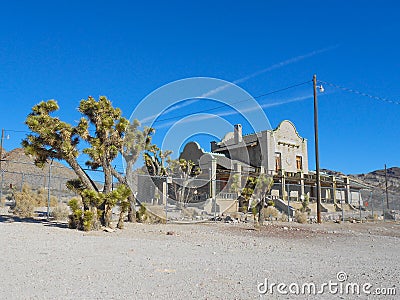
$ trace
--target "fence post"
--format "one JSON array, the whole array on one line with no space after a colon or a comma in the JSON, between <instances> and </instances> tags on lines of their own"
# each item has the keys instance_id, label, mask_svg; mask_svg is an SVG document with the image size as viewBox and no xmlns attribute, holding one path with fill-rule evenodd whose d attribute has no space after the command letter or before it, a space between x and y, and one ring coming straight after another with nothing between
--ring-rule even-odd
<instances>
[{"instance_id":1,"label":"fence post","mask_svg":"<svg viewBox=\"0 0 400 300\"><path fill-rule=\"evenodd\" d=\"M21 181L20 192L22 192L24 183L24 173L22 173L21 176Z\"/></svg>"},{"instance_id":2,"label":"fence post","mask_svg":"<svg viewBox=\"0 0 400 300\"><path fill-rule=\"evenodd\" d=\"M216 207L217 209L216 196L216 159L213 157L211 161L211 183L212 189L211 187L212 197L212 201L214 208L214 221L216 221Z\"/></svg>"},{"instance_id":3,"label":"fence post","mask_svg":"<svg viewBox=\"0 0 400 300\"><path fill-rule=\"evenodd\" d=\"M287 205L288 213L288 222L290 222L290 184L288 184L288 207Z\"/></svg>"},{"instance_id":4,"label":"fence post","mask_svg":"<svg viewBox=\"0 0 400 300\"><path fill-rule=\"evenodd\" d=\"M4 172L5 171L1 170L1 179L0 194L0 202L2 205L3 191L4 175Z\"/></svg>"},{"instance_id":5,"label":"fence post","mask_svg":"<svg viewBox=\"0 0 400 300\"><path fill-rule=\"evenodd\" d=\"M340 191L340 200L341 204L342 218L342 222L344 222L344 213L343 202L342 191Z\"/></svg>"},{"instance_id":6,"label":"fence post","mask_svg":"<svg viewBox=\"0 0 400 300\"><path fill-rule=\"evenodd\" d=\"M359 207L359 209L360 223L362 219L361 204L361 188L358 193Z\"/></svg>"},{"instance_id":7,"label":"fence post","mask_svg":"<svg viewBox=\"0 0 400 300\"><path fill-rule=\"evenodd\" d=\"M50 192L51 184L50 186L51 180L51 172L53 160L52 158L50 165L49 166L48 184L48 195L47 212L47 217L48 221L50 217Z\"/></svg>"},{"instance_id":8,"label":"fence post","mask_svg":"<svg viewBox=\"0 0 400 300\"><path fill-rule=\"evenodd\" d=\"M172 177L168 176L166 179L165 190L165 207L166 221L166 225L168 221L167 209L168 201L168 184L171 183L172 183Z\"/></svg>"},{"instance_id":9,"label":"fence post","mask_svg":"<svg viewBox=\"0 0 400 300\"><path fill-rule=\"evenodd\" d=\"M370 190L370 195L369 200L371 204L372 214L372 219L374 222L374 205L372 197L372 190Z\"/></svg>"}]
</instances>

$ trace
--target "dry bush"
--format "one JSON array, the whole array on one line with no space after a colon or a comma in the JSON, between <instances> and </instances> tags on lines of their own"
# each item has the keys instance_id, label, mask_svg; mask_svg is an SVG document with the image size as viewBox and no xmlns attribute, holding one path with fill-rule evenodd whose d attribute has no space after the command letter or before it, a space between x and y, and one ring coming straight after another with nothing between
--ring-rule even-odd
<instances>
[{"instance_id":1,"label":"dry bush","mask_svg":"<svg viewBox=\"0 0 400 300\"><path fill-rule=\"evenodd\" d=\"M239 212L232 212L230 215L232 219L234 219L241 220L242 214Z\"/></svg>"},{"instance_id":2,"label":"dry bush","mask_svg":"<svg viewBox=\"0 0 400 300\"><path fill-rule=\"evenodd\" d=\"M296 211L295 215L295 219L297 222L302 224L307 223L308 219L308 217L307 213L302 212L298 211Z\"/></svg>"},{"instance_id":3,"label":"dry bush","mask_svg":"<svg viewBox=\"0 0 400 300\"><path fill-rule=\"evenodd\" d=\"M264 216L265 220L274 219L278 218L279 214L279 212L276 208L272 206L267 206L269 207L264 207L262 210L262 215Z\"/></svg>"},{"instance_id":4,"label":"dry bush","mask_svg":"<svg viewBox=\"0 0 400 300\"><path fill-rule=\"evenodd\" d=\"M35 208L42 206L47 206L48 202L48 193L42 188L34 192L29 185L25 184L20 192L15 192L14 197L15 201L14 214L21 217L33 217ZM50 198L50 206L57 206L57 198L52 196Z\"/></svg>"},{"instance_id":5,"label":"dry bush","mask_svg":"<svg viewBox=\"0 0 400 300\"><path fill-rule=\"evenodd\" d=\"M191 218L195 218L198 214L196 210L192 208L182 208L182 215L185 217Z\"/></svg>"},{"instance_id":6,"label":"dry bush","mask_svg":"<svg viewBox=\"0 0 400 300\"><path fill-rule=\"evenodd\" d=\"M140 208L139 209L136 213L136 217L138 221L139 222L152 224L165 223L166 221L165 216L165 212L162 206L152 206L149 211L144 204L141 204Z\"/></svg>"},{"instance_id":7,"label":"dry bush","mask_svg":"<svg viewBox=\"0 0 400 300\"><path fill-rule=\"evenodd\" d=\"M23 218L33 217L36 205L36 202L29 193L21 192L17 192L19 193L15 193L15 206L13 211L15 215L16 215Z\"/></svg>"},{"instance_id":8,"label":"dry bush","mask_svg":"<svg viewBox=\"0 0 400 300\"><path fill-rule=\"evenodd\" d=\"M283 222L288 222L289 220L287 215L283 213L282 213L279 220Z\"/></svg>"},{"instance_id":9,"label":"dry bush","mask_svg":"<svg viewBox=\"0 0 400 300\"><path fill-rule=\"evenodd\" d=\"M51 215L54 219L59 221L63 221L67 220L68 216L70 213L69 209L67 205L63 203L61 203L52 209L51 214Z\"/></svg>"}]
</instances>

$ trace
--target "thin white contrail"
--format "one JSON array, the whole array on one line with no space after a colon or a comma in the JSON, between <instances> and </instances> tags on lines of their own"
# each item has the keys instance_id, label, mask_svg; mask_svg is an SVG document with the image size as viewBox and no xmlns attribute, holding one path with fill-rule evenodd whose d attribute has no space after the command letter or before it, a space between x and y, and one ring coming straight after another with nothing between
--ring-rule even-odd
<instances>
[{"instance_id":1,"label":"thin white contrail","mask_svg":"<svg viewBox=\"0 0 400 300\"><path fill-rule=\"evenodd\" d=\"M266 103L262 105L258 106L253 106L242 109L240 111L232 110L228 110L220 112L212 115L208 114L204 114L194 115L192 117L177 121L172 121L163 124L159 126L154 126L158 129L168 127L176 123L182 124L183 123L187 123L206 120L215 118L228 116L237 114L241 114L250 112L271 107L282 105L289 103L302 101L313 98L310 94L306 96L302 96L274 102L270 103Z\"/></svg>"},{"instance_id":2,"label":"thin white contrail","mask_svg":"<svg viewBox=\"0 0 400 300\"><path fill-rule=\"evenodd\" d=\"M234 81L233 80L233 84L237 84L245 82L264 73L286 66L316 55L336 48L340 45L332 46L310 52L306 54L297 56L278 63L272 65L267 68L263 69L241 78ZM189 101L181 102L183 103L171 107L162 113L163 114L185 107L198 101L202 98L207 98L217 93L226 89L232 85L232 83L228 83L218 87L205 93L200 96ZM140 121L142 124L153 120L161 114L155 114L144 118Z\"/></svg>"},{"instance_id":3,"label":"thin white contrail","mask_svg":"<svg viewBox=\"0 0 400 300\"><path fill-rule=\"evenodd\" d=\"M300 55L296 57L280 62L269 67L258 71L244 77L236 80L232 82L235 84L241 83L267 72L277 69L302 60L316 55L336 48L339 46L337 45L334 46L332 46L317 50L311 52L303 55ZM205 98L215 94L231 86L231 84L229 83L216 88L208 92L204 93L201 97Z\"/></svg>"},{"instance_id":4,"label":"thin white contrail","mask_svg":"<svg viewBox=\"0 0 400 300\"><path fill-rule=\"evenodd\" d=\"M187 106L192 104L198 100L196 99L192 99L180 103L170 107L161 113L164 114L169 113L176 110ZM141 124L143 124L153 120L161 114L155 114L144 118L141 120L140 121Z\"/></svg>"}]
</instances>

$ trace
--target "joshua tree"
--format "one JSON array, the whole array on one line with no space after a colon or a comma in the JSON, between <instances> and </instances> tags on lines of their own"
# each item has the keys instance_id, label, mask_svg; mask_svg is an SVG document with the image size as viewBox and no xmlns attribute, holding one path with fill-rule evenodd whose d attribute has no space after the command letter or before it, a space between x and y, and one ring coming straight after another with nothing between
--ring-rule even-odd
<instances>
[{"instance_id":1,"label":"joshua tree","mask_svg":"<svg viewBox=\"0 0 400 300\"><path fill-rule=\"evenodd\" d=\"M138 120L134 120L132 124L129 124L128 128L125 134L124 140L121 146L120 151L126 163L125 176L121 174L114 169L112 171L113 176L117 178L120 183L127 185L131 188L131 193L128 198L129 205L125 206L125 209L128 210L128 222L136 222L136 209L135 211L136 200L134 194L133 169L134 165L140 156L143 151L147 148L151 146L151 136L154 132L154 128L144 127L143 131L139 130L140 124ZM123 222L119 222L120 225L117 227L123 226Z\"/></svg>"},{"instance_id":2,"label":"joshua tree","mask_svg":"<svg viewBox=\"0 0 400 300\"><path fill-rule=\"evenodd\" d=\"M185 206L192 199L194 189L189 187L190 182L197 176L201 173L201 169L195 165L192 161L183 159L178 160L174 160L168 159L168 173L175 177L172 184L172 188L176 201L181 205Z\"/></svg>"},{"instance_id":3,"label":"joshua tree","mask_svg":"<svg viewBox=\"0 0 400 300\"><path fill-rule=\"evenodd\" d=\"M170 156L172 153L172 151L168 150L163 151L155 145L149 142L146 146L144 157L147 170L150 176L168 176L168 171L165 163L170 161Z\"/></svg>"},{"instance_id":4,"label":"joshua tree","mask_svg":"<svg viewBox=\"0 0 400 300\"><path fill-rule=\"evenodd\" d=\"M250 176L247 181L246 186L242 190L242 195L246 200L250 202L250 199L256 197L257 201L253 201L251 207L252 212L254 216L258 214L260 221L262 218L262 209L265 205L266 196L273 184L273 178L268 176L264 174L260 174L257 176Z\"/></svg>"},{"instance_id":5,"label":"joshua tree","mask_svg":"<svg viewBox=\"0 0 400 300\"><path fill-rule=\"evenodd\" d=\"M144 147L150 128L142 132L137 131L138 123L134 122L131 126L132 131L126 134L126 130L130 128L129 121L121 116L121 110L113 107L111 102L105 97L101 97L97 102L93 97L81 101L78 109L83 115L77 126L73 126L51 115L59 109L56 101L52 100L35 105L25 121L31 132L22 143L26 153L34 156L36 165L42 168L49 159L65 160L75 172L79 179L68 182L68 187L81 195L84 207L84 211L82 215L85 219L86 224L91 223L85 228L98 227L97 216L101 216L100 220L102 225L109 226L111 210L116 203L120 202L122 215L128 205L124 202L131 194L126 177L120 176L112 166L112 162L120 151L128 160L130 169L137 158ZM101 191L78 163L77 159L80 153L78 146L80 140L86 141L89 146L82 151L90 157L86 164L93 169L102 169L104 174L104 187ZM112 190L113 175L122 183L116 189ZM131 144L124 140L124 136L131 140ZM90 128L94 128L94 134L91 134ZM93 220L87 217L92 216ZM120 216L120 220L124 218Z\"/></svg>"}]
</instances>

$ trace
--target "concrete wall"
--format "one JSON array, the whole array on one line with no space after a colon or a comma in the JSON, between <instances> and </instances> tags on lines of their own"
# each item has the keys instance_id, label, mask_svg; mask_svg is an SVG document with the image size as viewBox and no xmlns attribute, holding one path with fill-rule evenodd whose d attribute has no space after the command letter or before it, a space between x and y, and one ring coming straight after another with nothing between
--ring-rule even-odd
<instances>
[{"instance_id":1,"label":"concrete wall","mask_svg":"<svg viewBox=\"0 0 400 300\"><path fill-rule=\"evenodd\" d=\"M271 153L274 147L274 158L271 162L269 160L268 169L275 168L275 153L281 153L281 167L284 171L289 172L298 172L296 161L296 156L302 157L302 170L306 175L308 172L308 161L307 144L307 140L299 136L298 132L294 126L291 122L286 120L281 123L274 131L273 129L273 134L267 135L267 138L270 139L269 144L270 144L269 149Z\"/></svg>"}]
</instances>

